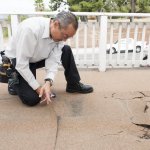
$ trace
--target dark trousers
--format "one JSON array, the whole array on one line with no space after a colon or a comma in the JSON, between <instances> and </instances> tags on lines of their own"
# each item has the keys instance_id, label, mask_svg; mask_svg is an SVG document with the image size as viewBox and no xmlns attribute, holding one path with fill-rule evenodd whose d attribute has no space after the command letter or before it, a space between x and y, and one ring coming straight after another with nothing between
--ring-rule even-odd
<instances>
[{"instance_id":1,"label":"dark trousers","mask_svg":"<svg viewBox=\"0 0 150 150\"><path fill-rule=\"evenodd\" d=\"M64 73L67 83L73 84L80 81L80 77L75 63L74 57L71 50L70 46L66 45L65 45L62 50L62 52L61 61L65 71ZM19 76L19 84L14 85L14 89L15 89L22 102L27 105L32 106L33 106L39 103L40 100L39 96L36 92L36 91L32 89L29 85L20 74ZM45 60L42 60L42 61L35 63L30 63L30 69L35 77L36 79L36 69L41 68L45 66ZM16 60L17 59L12 59L14 65Z\"/></svg>"}]
</instances>

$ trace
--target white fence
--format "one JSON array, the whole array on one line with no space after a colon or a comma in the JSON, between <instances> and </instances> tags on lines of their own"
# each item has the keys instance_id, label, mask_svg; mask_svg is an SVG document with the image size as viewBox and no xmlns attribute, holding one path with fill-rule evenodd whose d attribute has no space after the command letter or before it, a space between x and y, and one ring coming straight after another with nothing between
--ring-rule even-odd
<instances>
[{"instance_id":1,"label":"white fence","mask_svg":"<svg viewBox=\"0 0 150 150\"><path fill-rule=\"evenodd\" d=\"M150 57L144 61L143 58L146 55L150 56L150 14L114 13L100 13L76 12L75 14L80 17L80 16L84 16L88 17L88 21L86 22L79 21L79 28L74 38L67 40L67 44L71 45L75 58L78 67L97 68L101 71L105 71L108 68L128 68L146 66L150 66ZM1 16L10 15L10 23L0 24L0 49L5 49L10 41L11 35L15 33L18 25L20 16L23 15L27 17L36 16L42 15L47 17L52 16L56 14L55 12L44 12L20 13L4 12L0 14ZM3 33L4 25L8 30L8 39L4 39ZM127 40L126 45L121 42L122 38ZM113 43L118 40L117 44ZM140 40L140 45L137 44ZM132 19L132 22L129 21ZM136 50L140 47L140 49ZM116 51L113 50L116 49Z\"/></svg>"}]
</instances>

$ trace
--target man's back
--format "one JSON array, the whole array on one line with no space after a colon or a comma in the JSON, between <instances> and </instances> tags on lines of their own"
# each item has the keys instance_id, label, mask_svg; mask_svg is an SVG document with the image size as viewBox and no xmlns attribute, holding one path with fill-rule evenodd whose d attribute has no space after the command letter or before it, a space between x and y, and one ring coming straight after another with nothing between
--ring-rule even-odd
<instances>
[{"instance_id":1,"label":"man's back","mask_svg":"<svg viewBox=\"0 0 150 150\"><path fill-rule=\"evenodd\" d=\"M6 55L10 58L16 58L21 53L26 56L29 57L29 61L32 62L36 62L40 60L44 59L48 57L53 48L57 46L58 42L55 42L49 37L50 33L50 20L49 18L39 17L32 17L25 20L19 24L18 29L15 35L14 34L11 42L10 49L9 51L6 51Z\"/></svg>"}]
</instances>

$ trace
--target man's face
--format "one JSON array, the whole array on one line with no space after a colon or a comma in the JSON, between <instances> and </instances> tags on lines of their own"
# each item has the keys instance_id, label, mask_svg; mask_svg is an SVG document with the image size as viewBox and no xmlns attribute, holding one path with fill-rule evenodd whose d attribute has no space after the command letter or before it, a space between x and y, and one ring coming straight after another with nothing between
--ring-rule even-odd
<instances>
[{"instance_id":1,"label":"man's face","mask_svg":"<svg viewBox=\"0 0 150 150\"><path fill-rule=\"evenodd\" d=\"M65 28L63 28L61 27L59 22L57 21L52 21L50 24L50 30L51 34L50 32L52 38L55 42L64 41L65 41L69 38L74 36L76 32L77 31L73 28L72 24L70 24Z\"/></svg>"}]
</instances>

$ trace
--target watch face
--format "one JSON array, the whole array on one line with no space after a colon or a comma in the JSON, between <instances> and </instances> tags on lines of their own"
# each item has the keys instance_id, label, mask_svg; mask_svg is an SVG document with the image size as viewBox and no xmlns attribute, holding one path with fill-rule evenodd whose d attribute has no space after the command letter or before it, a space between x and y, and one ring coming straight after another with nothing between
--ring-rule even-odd
<instances>
[{"instance_id":1,"label":"watch face","mask_svg":"<svg viewBox=\"0 0 150 150\"><path fill-rule=\"evenodd\" d=\"M53 82L53 80L51 79L45 79L45 82L48 81L50 82L50 86L52 86Z\"/></svg>"}]
</instances>

